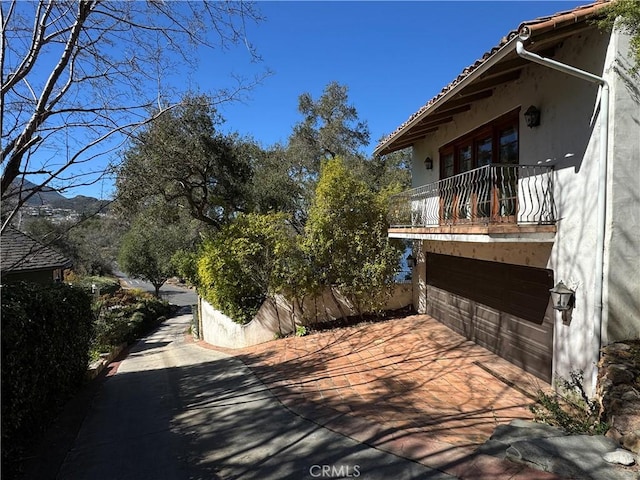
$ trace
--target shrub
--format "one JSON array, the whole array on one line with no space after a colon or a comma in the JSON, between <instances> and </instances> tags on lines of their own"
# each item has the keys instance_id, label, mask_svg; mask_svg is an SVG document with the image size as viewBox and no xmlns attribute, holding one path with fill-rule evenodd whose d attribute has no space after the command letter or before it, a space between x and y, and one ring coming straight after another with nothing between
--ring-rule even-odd
<instances>
[{"instance_id":1,"label":"shrub","mask_svg":"<svg viewBox=\"0 0 640 480\"><path fill-rule=\"evenodd\" d=\"M323 287L334 286L351 301L359 313L371 313L380 311L391 292L391 287L394 283L402 251L401 245L389 241L387 215L388 197L391 191L375 192L349 169L343 160L338 157L323 164L314 199L306 226L302 248L310 262L312 273L306 294L311 294Z\"/></svg>"},{"instance_id":2,"label":"shrub","mask_svg":"<svg viewBox=\"0 0 640 480\"><path fill-rule=\"evenodd\" d=\"M288 224L290 218L281 212L261 215L255 214L239 215L234 222L226 226L216 235L205 241L197 264L199 292L210 304L237 322L243 324L248 323L254 316L268 296L281 291L286 280L291 277L297 255L295 236Z\"/></svg>"},{"instance_id":3,"label":"shrub","mask_svg":"<svg viewBox=\"0 0 640 480\"><path fill-rule=\"evenodd\" d=\"M589 399L584 390L582 372L572 371L569 380L561 378L558 381L558 388L556 394L548 394L539 389L537 396L537 403L530 407L536 421L561 428L570 434L603 435L609 428L608 424L600 420L600 404L595 400Z\"/></svg>"},{"instance_id":4,"label":"shrub","mask_svg":"<svg viewBox=\"0 0 640 480\"><path fill-rule=\"evenodd\" d=\"M170 307L168 303L158 299L149 293L136 290L126 290L122 289L112 295L102 296L94 306L97 318L95 322L95 332L92 342L92 350L98 352L107 352L114 347L124 343L130 343L141 336L147 333L165 319L170 313Z\"/></svg>"},{"instance_id":5,"label":"shrub","mask_svg":"<svg viewBox=\"0 0 640 480\"><path fill-rule=\"evenodd\" d=\"M84 380L87 368L89 347L92 334L92 323L91 298L85 291L62 284L45 285L25 283L2 285L1 364L2 404L2 462L3 476L13 470L24 446L53 419L58 410Z\"/></svg>"},{"instance_id":6,"label":"shrub","mask_svg":"<svg viewBox=\"0 0 640 480\"><path fill-rule=\"evenodd\" d=\"M174 254L171 259L171 262L174 266L180 278L184 280L191 285L197 285L198 281L198 274L197 269L198 255L197 253L181 249Z\"/></svg>"}]
</instances>

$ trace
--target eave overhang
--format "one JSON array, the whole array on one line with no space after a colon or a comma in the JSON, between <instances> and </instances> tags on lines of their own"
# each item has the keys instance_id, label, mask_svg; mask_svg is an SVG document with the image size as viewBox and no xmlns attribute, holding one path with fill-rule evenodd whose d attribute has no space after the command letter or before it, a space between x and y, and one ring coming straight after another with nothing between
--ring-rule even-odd
<instances>
[{"instance_id":1,"label":"eave overhang","mask_svg":"<svg viewBox=\"0 0 640 480\"><path fill-rule=\"evenodd\" d=\"M506 56L510 55L514 50L517 37L514 36L506 43L490 58L460 81L453 85L449 90L437 97L420 110L407 122L378 145L374 151L374 156L383 155L410 146L418 139L435 130L437 126L452 120L452 116L445 116L432 122L430 117L435 115L439 109L439 115L448 111L445 106L449 101L456 102L456 105L462 106L469 105L475 99L465 99L461 91L470 85ZM474 93L480 94L489 90L481 90ZM491 94L484 93L481 98L485 98Z\"/></svg>"},{"instance_id":2,"label":"eave overhang","mask_svg":"<svg viewBox=\"0 0 640 480\"><path fill-rule=\"evenodd\" d=\"M530 64L518 56L515 50L515 45L518 40L518 32L524 27L528 28L530 36L526 43L530 51L546 57L552 57L558 45L566 38L587 29L597 28L584 20L593 16L606 6L609 1L603 1L564 12L523 23L502 40L499 46L486 53L483 58L464 70L459 76L389 136L382 140L374 150L374 156L386 154L409 147L430 133L436 131L440 125L453 121L454 116L469 110L474 102L490 97L497 86L518 79L523 68Z\"/></svg>"}]
</instances>

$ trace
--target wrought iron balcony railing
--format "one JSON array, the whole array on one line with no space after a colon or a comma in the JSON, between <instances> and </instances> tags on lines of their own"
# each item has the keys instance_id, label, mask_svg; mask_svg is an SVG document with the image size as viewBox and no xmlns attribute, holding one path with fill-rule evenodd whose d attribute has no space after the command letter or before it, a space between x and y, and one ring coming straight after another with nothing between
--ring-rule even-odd
<instances>
[{"instance_id":1,"label":"wrought iron balcony railing","mask_svg":"<svg viewBox=\"0 0 640 480\"><path fill-rule=\"evenodd\" d=\"M433 227L449 225L529 224L546 225L555 224L555 216L552 167L519 165L499 165L495 164L482 167L401 193L392 197L390 202L389 219L391 227Z\"/></svg>"}]
</instances>

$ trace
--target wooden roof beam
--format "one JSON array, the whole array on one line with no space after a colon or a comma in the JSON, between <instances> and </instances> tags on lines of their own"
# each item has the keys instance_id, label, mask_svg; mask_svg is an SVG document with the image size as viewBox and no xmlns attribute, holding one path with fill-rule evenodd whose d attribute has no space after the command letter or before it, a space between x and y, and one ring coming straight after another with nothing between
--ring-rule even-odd
<instances>
[{"instance_id":1,"label":"wooden roof beam","mask_svg":"<svg viewBox=\"0 0 640 480\"><path fill-rule=\"evenodd\" d=\"M416 126L422 126L438 122L443 119L448 119L453 115L465 112L471 109L470 103L453 108L445 109L446 110L429 115L420 121ZM447 105L445 104L443 107Z\"/></svg>"},{"instance_id":2,"label":"wooden roof beam","mask_svg":"<svg viewBox=\"0 0 640 480\"><path fill-rule=\"evenodd\" d=\"M379 153L382 155L390 153L410 147L418 140L430 133L437 131L439 127L435 126L430 128L411 135L403 136L401 141L395 142L392 148L386 148Z\"/></svg>"},{"instance_id":3,"label":"wooden roof beam","mask_svg":"<svg viewBox=\"0 0 640 480\"><path fill-rule=\"evenodd\" d=\"M519 69L505 74L499 75L485 79L480 81L474 82L462 89L462 93L466 95L479 92L486 90L492 89L501 84L516 80L519 78L521 70Z\"/></svg>"},{"instance_id":4,"label":"wooden roof beam","mask_svg":"<svg viewBox=\"0 0 640 480\"><path fill-rule=\"evenodd\" d=\"M494 94L492 90L485 90L474 94L466 95L461 95L439 107L434 111L437 113L443 113L462 105L468 105L476 101L490 97Z\"/></svg>"}]
</instances>

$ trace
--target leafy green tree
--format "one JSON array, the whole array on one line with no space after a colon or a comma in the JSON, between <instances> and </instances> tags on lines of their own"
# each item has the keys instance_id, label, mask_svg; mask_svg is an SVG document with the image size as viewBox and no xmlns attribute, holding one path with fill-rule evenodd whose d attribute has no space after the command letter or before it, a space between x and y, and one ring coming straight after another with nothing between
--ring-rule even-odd
<instances>
[{"instance_id":1,"label":"leafy green tree","mask_svg":"<svg viewBox=\"0 0 640 480\"><path fill-rule=\"evenodd\" d=\"M69 226L68 239L78 247L78 263L77 268L81 274L102 276L112 274L116 263L122 237L126 233L127 224L110 215L105 217L93 217Z\"/></svg>"},{"instance_id":2,"label":"leafy green tree","mask_svg":"<svg viewBox=\"0 0 640 480\"><path fill-rule=\"evenodd\" d=\"M220 231L204 242L198 263L198 275L199 291L207 301L239 323L246 323L250 321L266 299L278 293L285 293L290 279L295 277L295 269L299 268L300 258L295 236L289 224L289 217L284 213L271 213L269 214L242 214Z\"/></svg>"},{"instance_id":3,"label":"leafy green tree","mask_svg":"<svg viewBox=\"0 0 640 480\"><path fill-rule=\"evenodd\" d=\"M197 250L179 249L172 255L171 262L175 269L177 275L181 277L181 279L196 287L198 283L198 268L197 266L199 258Z\"/></svg>"},{"instance_id":4,"label":"leafy green tree","mask_svg":"<svg viewBox=\"0 0 640 480\"><path fill-rule=\"evenodd\" d=\"M262 151L254 156L253 167L254 173L251 184L251 197L255 212L259 213L284 212L291 216L291 222L298 233L302 233L304 220L302 213L306 196L304 186L295 175L297 168L286 148L280 145L276 145L266 150Z\"/></svg>"},{"instance_id":5,"label":"leafy green tree","mask_svg":"<svg viewBox=\"0 0 640 480\"><path fill-rule=\"evenodd\" d=\"M631 72L637 74L640 69L640 2L637 0L617 0L607 5L604 10L605 17L597 21L599 26L608 30L612 30L616 24L622 31L631 35L630 48L630 56L634 62Z\"/></svg>"},{"instance_id":6,"label":"leafy green tree","mask_svg":"<svg viewBox=\"0 0 640 480\"><path fill-rule=\"evenodd\" d=\"M367 123L359 119L356 108L349 104L347 87L336 82L332 82L326 86L321 96L316 100L308 93L304 93L299 96L298 109L303 119L295 125L289 139L286 150L289 175L301 189L296 216L302 226L306 221L308 212L314 193L322 161L339 156L348 161L352 159L362 157L361 148L369 144L370 135Z\"/></svg>"},{"instance_id":7,"label":"leafy green tree","mask_svg":"<svg viewBox=\"0 0 640 480\"><path fill-rule=\"evenodd\" d=\"M298 152L307 160L309 169L319 171L320 165L320 160L338 156L346 157L357 154L361 148L369 144L370 136L367 123L359 120L356 108L348 103L348 88L336 82L330 82L325 88L319 99L315 101L309 93L303 93L299 98L298 110L303 116L303 120L294 126L293 132L290 138L290 148Z\"/></svg>"},{"instance_id":8,"label":"leafy green tree","mask_svg":"<svg viewBox=\"0 0 640 480\"><path fill-rule=\"evenodd\" d=\"M184 240L182 230L179 225L159 222L155 219L139 216L133 223L129 231L124 235L118 258L119 267L128 274L135 278L139 278L151 282L155 289L155 295L159 298L159 290L166 280L176 274L175 267L171 260L174 254L184 246Z\"/></svg>"},{"instance_id":9,"label":"leafy green tree","mask_svg":"<svg viewBox=\"0 0 640 480\"><path fill-rule=\"evenodd\" d=\"M411 148L397 151L367 160L359 158L347 163L349 167L355 174L359 178L369 185L373 190L379 192L389 188L399 188L402 190L410 188L411 184Z\"/></svg>"},{"instance_id":10,"label":"leafy green tree","mask_svg":"<svg viewBox=\"0 0 640 480\"><path fill-rule=\"evenodd\" d=\"M25 231L45 245L52 247L70 259L73 263L73 271L80 275L107 275L112 273L117 256L120 240L125 231L125 226L119 221L112 217L98 217L86 218L78 222L74 221L68 221L56 223L45 217L41 217L24 221Z\"/></svg>"},{"instance_id":11,"label":"leafy green tree","mask_svg":"<svg viewBox=\"0 0 640 480\"><path fill-rule=\"evenodd\" d=\"M260 214L241 214L205 241L198 256L197 267L197 281L199 293L216 308L240 323L245 323L251 320L264 301L280 294L293 301L320 293L325 287L336 286L344 294L348 296L359 311L372 311L381 307L396 274L402 247L391 243L387 237L387 197L400 189L382 188L378 192L361 180L340 158L325 160L310 217L301 236L291 225L291 216L283 212ZM180 252L181 271L193 271L193 256Z\"/></svg>"},{"instance_id":12,"label":"leafy green tree","mask_svg":"<svg viewBox=\"0 0 640 480\"><path fill-rule=\"evenodd\" d=\"M303 250L310 260L314 282L309 285L311 290L316 290L324 286L335 286L352 301L360 312L380 308L397 272L401 251L400 246L391 244L387 236L388 225L386 220L388 189L376 194L368 185L357 178L347 167L344 161L338 157L324 163L316 191L316 195L306 227L306 234L303 244Z\"/></svg>"},{"instance_id":13,"label":"leafy green tree","mask_svg":"<svg viewBox=\"0 0 640 480\"><path fill-rule=\"evenodd\" d=\"M25 232L43 244L52 248L71 260L76 268L79 266L79 247L76 243L69 239L68 230L68 226L64 223L56 224L46 217L37 217L24 222L24 228Z\"/></svg>"},{"instance_id":14,"label":"leafy green tree","mask_svg":"<svg viewBox=\"0 0 640 480\"><path fill-rule=\"evenodd\" d=\"M247 209L249 196L247 186L251 176L251 151L235 136L222 134L215 129L221 120L212 106L212 100L205 96L191 96L184 99L180 106L160 116L134 137L130 148L125 154L123 164L119 171L116 184L119 209L130 216L135 216L150 205L155 203L168 204L186 209L192 217L218 230L239 212Z\"/></svg>"}]
</instances>

